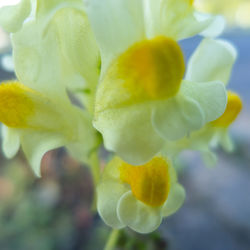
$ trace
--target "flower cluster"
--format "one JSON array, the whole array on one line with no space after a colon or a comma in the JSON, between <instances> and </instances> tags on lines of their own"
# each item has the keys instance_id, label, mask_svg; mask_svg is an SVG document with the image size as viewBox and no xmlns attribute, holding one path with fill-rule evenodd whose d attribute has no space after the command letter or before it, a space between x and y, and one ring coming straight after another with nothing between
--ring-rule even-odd
<instances>
[{"instance_id":1,"label":"flower cluster","mask_svg":"<svg viewBox=\"0 0 250 250\"><path fill-rule=\"evenodd\" d=\"M182 205L186 193L178 182L173 163L175 158L185 149L199 150L208 164L214 164L216 159L212 149L219 145L229 151L234 149L228 133L228 128L242 110L242 102L237 94L225 89L238 53L229 42L216 38L224 30L224 19L219 16L213 16L196 11L192 0L52 0L22 0L17 5L1 7L0 12L0 23L11 35L14 63L17 80L1 83L0 88L0 120L3 124L2 129L3 151L7 157L12 158L21 147L36 174L40 176L40 163L43 156L49 150L64 146L78 160L91 166L93 155L103 143L106 149L115 154L113 159L108 163L97 185L97 208L100 215L107 224L114 228L121 228L127 226L138 232L145 233L153 231L160 225L162 218L172 214ZM201 35L203 39L185 67L184 53L178 42L195 35Z\"/></svg>"}]
</instances>

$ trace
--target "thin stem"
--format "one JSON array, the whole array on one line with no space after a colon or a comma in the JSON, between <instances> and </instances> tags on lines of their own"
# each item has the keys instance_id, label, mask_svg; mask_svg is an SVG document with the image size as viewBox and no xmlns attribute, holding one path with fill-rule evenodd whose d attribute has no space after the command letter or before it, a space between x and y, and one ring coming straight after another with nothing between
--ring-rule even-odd
<instances>
[{"instance_id":1,"label":"thin stem","mask_svg":"<svg viewBox=\"0 0 250 250\"><path fill-rule=\"evenodd\" d=\"M98 154L99 153L96 152L92 153L91 160L92 163L91 166L92 173L95 186L99 183L100 179L100 164Z\"/></svg>"},{"instance_id":2,"label":"thin stem","mask_svg":"<svg viewBox=\"0 0 250 250\"><path fill-rule=\"evenodd\" d=\"M114 250L119 237L120 230L116 229L113 229L110 234L107 242L104 248L104 250Z\"/></svg>"},{"instance_id":3,"label":"thin stem","mask_svg":"<svg viewBox=\"0 0 250 250\"><path fill-rule=\"evenodd\" d=\"M93 152L90 159L91 170L93 178L94 189L95 191L94 198L91 211L96 212L97 208L96 207L97 198L96 197L96 187L98 184L100 180L100 165L99 161L98 152Z\"/></svg>"}]
</instances>

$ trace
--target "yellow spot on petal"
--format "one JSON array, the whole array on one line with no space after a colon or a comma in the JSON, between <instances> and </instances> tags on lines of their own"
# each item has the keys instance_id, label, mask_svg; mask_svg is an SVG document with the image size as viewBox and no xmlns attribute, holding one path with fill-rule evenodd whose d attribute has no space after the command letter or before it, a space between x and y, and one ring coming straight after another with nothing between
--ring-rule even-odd
<instances>
[{"instance_id":1,"label":"yellow spot on petal","mask_svg":"<svg viewBox=\"0 0 250 250\"><path fill-rule=\"evenodd\" d=\"M184 59L181 48L174 40L161 36L150 40L146 40L135 44L119 57L117 64L117 78L123 80L123 86L127 91L131 98L135 102L150 100L166 99L175 96L180 87L185 68Z\"/></svg>"},{"instance_id":2,"label":"yellow spot on petal","mask_svg":"<svg viewBox=\"0 0 250 250\"><path fill-rule=\"evenodd\" d=\"M242 102L239 96L236 94L230 91L228 91L228 101L226 109L223 115L219 118L211 123L213 126L218 127L227 127L232 124L237 117L241 111L243 106Z\"/></svg>"},{"instance_id":3,"label":"yellow spot on petal","mask_svg":"<svg viewBox=\"0 0 250 250\"><path fill-rule=\"evenodd\" d=\"M167 199L170 187L170 181L169 166L165 159L161 157L154 157L151 161L144 165L140 166L135 166L128 164L124 162L120 168L120 179L124 182L130 185L133 194L137 199L150 206L155 207L163 205Z\"/></svg>"},{"instance_id":4,"label":"yellow spot on petal","mask_svg":"<svg viewBox=\"0 0 250 250\"><path fill-rule=\"evenodd\" d=\"M0 84L0 121L9 127L18 128L22 128L26 127L27 118L33 114L34 110L34 106L32 102L28 96L28 93L32 93L32 90L17 82L9 82Z\"/></svg>"},{"instance_id":5,"label":"yellow spot on petal","mask_svg":"<svg viewBox=\"0 0 250 250\"><path fill-rule=\"evenodd\" d=\"M190 5L193 5L194 1L195 0L189 0Z\"/></svg>"}]
</instances>

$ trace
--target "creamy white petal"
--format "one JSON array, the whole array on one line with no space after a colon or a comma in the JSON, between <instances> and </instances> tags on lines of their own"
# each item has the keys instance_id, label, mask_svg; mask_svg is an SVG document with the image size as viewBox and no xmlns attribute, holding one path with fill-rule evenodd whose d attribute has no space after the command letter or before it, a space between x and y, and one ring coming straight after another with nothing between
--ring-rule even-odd
<instances>
[{"instance_id":1,"label":"creamy white petal","mask_svg":"<svg viewBox=\"0 0 250 250\"><path fill-rule=\"evenodd\" d=\"M117 229L125 227L126 225L119 220L117 213L117 209L118 203L121 197L127 190L123 185L113 181L106 181L97 186L97 209L99 214L105 223L110 226Z\"/></svg>"},{"instance_id":2,"label":"creamy white petal","mask_svg":"<svg viewBox=\"0 0 250 250\"><path fill-rule=\"evenodd\" d=\"M60 47L60 51L65 58L67 62L68 71L71 71L70 77L67 81L72 81L72 76L77 77L82 76L93 92L95 91L95 88L98 82L101 61L98 48L92 31L89 23L88 18L83 10L74 8L65 8L58 10L50 21L48 26L51 32L57 33L57 42ZM71 88L74 82L67 85Z\"/></svg>"},{"instance_id":3,"label":"creamy white petal","mask_svg":"<svg viewBox=\"0 0 250 250\"><path fill-rule=\"evenodd\" d=\"M149 37L153 37L159 35L164 35L172 38L176 40L184 39L198 34L202 32L208 28L214 21L214 17L209 15L203 14L196 12L190 1L184 0L145 0L145 25L148 38Z\"/></svg>"},{"instance_id":4,"label":"creamy white petal","mask_svg":"<svg viewBox=\"0 0 250 250\"><path fill-rule=\"evenodd\" d=\"M176 212L182 205L184 203L185 197L185 191L183 187L179 184L178 183L174 183L171 187L169 195L163 207L163 211L162 213L164 217L169 216Z\"/></svg>"},{"instance_id":5,"label":"creamy white petal","mask_svg":"<svg viewBox=\"0 0 250 250\"><path fill-rule=\"evenodd\" d=\"M210 142L214 135L214 131L209 125L205 125L203 128L197 131L192 132L190 135L185 137L180 140L176 141L166 141L166 142L163 149L162 148L162 153L168 157L175 159L182 152L186 150L190 150L202 152L205 154L208 152L210 152L209 148Z\"/></svg>"},{"instance_id":6,"label":"creamy white petal","mask_svg":"<svg viewBox=\"0 0 250 250\"><path fill-rule=\"evenodd\" d=\"M207 15L207 18L209 18L212 20L209 26L203 31L199 34L205 37L209 37L213 38L217 37L224 31L226 23L224 18L221 16L215 16ZM205 14L203 14L196 12L195 14L198 20L199 18L203 19Z\"/></svg>"},{"instance_id":7,"label":"creamy white petal","mask_svg":"<svg viewBox=\"0 0 250 250\"><path fill-rule=\"evenodd\" d=\"M227 95L225 87L223 83L218 81L210 82L199 83L191 82L184 81L182 85L182 89L181 91L184 95L197 101L205 115L205 123L215 120L221 116L224 112L226 108L227 102Z\"/></svg>"},{"instance_id":8,"label":"creamy white petal","mask_svg":"<svg viewBox=\"0 0 250 250\"><path fill-rule=\"evenodd\" d=\"M14 129L8 128L7 126L3 125L2 126L2 149L4 154L7 158L11 158L15 156L18 151L20 147L20 137L18 131Z\"/></svg>"},{"instance_id":9,"label":"creamy white petal","mask_svg":"<svg viewBox=\"0 0 250 250\"><path fill-rule=\"evenodd\" d=\"M30 0L21 0L18 4L14 5L5 6L1 8L0 9L0 24L6 31L11 32L11 33L16 32L22 27L23 23L28 16L29 16L31 9L31 4Z\"/></svg>"},{"instance_id":10,"label":"creamy white petal","mask_svg":"<svg viewBox=\"0 0 250 250\"><path fill-rule=\"evenodd\" d=\"M229 134L229 133L228 129L224 129L226 130L221 131L220 135L219 142L224 150L227 152L232 152L234 149L234 144Z\"/></svg>"},{"instance_id":11,"label":"creamy white petal","mask_svg":"<svg viewBox=\"0 0 250 250\"><path fill-rule=\"evenodd\" d=\"M190 81L197 82L221 81L225 84L227 84L229 80L231 73L232 67L237 57L237 53L233 45L226 41L222 40L204 39L195 51L189 61L187 69L186 79Z\"/></svg>"},{"instance_id":12,"label":"creamy white petal","mask_svg":"<svg viewBox=\"0 0 250 250\"><path fill-rule=\"evenodd\" d=\"M16 74L20 82L25 83L25 85L45 94L45 95L58 96L58 97L62 96L66 97L65 88L65 80L61 78L64 74L60 66L60 57L58 57L58 46L54 42L56 38L55 34L51 35L46 39L42 39L41 35L41 31L44 29L34 21L29 21L31 22L26 23L21 30L12 36L13 52L15 67ZM62 79L62 82L58 81L58 79Z\"/></svg>"},{"instance_id":13,"label":"creamy white petal","mask_svg":"<svg viewBox=\"0 0 250 250\"><path fill-rule=\"evenodd\" d=\"M40 1L36 12L37 17L29 20L24 24L21 30L12 36L13 51L15 64L15 68L18 79L26 85L48 95L60 97L66 96L64 88L75 89L75 85L81 86L82 91L85 89L91 89L93 94L98 81L100 61L98 49L87 17L84 11L82 0L76 0L72 1L66 1L62 3L61 1Z\"/></svg>"},{"instance_id":14,"label":"creamy white petal","mask_svg":"<svg viewBox=\"0 0 250 250\"><path fill-rule=\"evenodd\" d=\"M44 127L42 127L43 124L41 123L41 127L36 129L28 128L22 129L18 129L18 133L20 137L20 142L23 150L32 168L37 176L40 176L40 165L43 155L50 150L58 148L64 146L68 149L71 155L76 159L84 163L88 163L91 151L97 146L98 142L97 136L96 132L91 125L91 122L84 115L83 111L78 111L74 109L68 109L68 111L71 115L63 117L63 114L60 120L54 112L55 120L50 118L53 116L53 112L44 119ZM64 123L64 119L70 123ZM43 120L43 117L40 118Z\"/></svg>"},{"instance_id":15,"label":"creamy white petal","mask_svg":"<svg viewBox=\"0 0 250 250\"><path fill-rule=\"evenodd\" d=\"M108 65L113 59L119 55L129 47L136 42L141 40L145 38L144 32L144 28L143 1L125 0L127 1L115 0L85 0L86 10L96 37L99 46L101 50L102 58L102 71L105 72Z\"/></svg>"},{"instance_id":16,"label":"creamy white petal","mask_svg":"<svg viewBox=\"0 0 250 250\"><path fill-rule=\"evenodd\" d=\"M135 231L142 234L149 233L157 229L161 223L162 219L161 208L155 208L148 206L141 202L136 199L133 195L131 191L128 191L121 197L118 204L117 211L118 217L123 224L129 227Z\"/></svg>"},{"instance_id":17,"label":"creamy white petal","mask_svg":"<svg viewBox=\"0 0 250 250\"><path fill-rule=\"evenodd\" d=\"M153 126L161 136L167 140L177 140L187 135L192 131L200 129L204 124L204 113L197 101L187 96L187 97L181 94L179 94L175 97L167 100L161 103L155 108L152 119L153 119Z\"/></svg>"},{"instance_id":18,"label":"creamy white petal","mask_svg":"<svg viewBox=\"0 0 250 250\"><path fill-rule=\"evenodd\" d=\"M122 158L129 163L135 165L139 165L149 161L152 157L158 153L163 145L164 141L160 137L155 131L151 123L151 108L147 105L141 104L136 105L128 106L121 108L108 109L97 114L94 122L94 126L103 134L105 147L109 150L113 151Z\"/></svg>"},{"instance_id":19,"label":"creamy white petal","mask_svg":"<svg viewBox=\"0 0 250 250\"><path fill-rule=\"evenodd\" d=\"M50 133L42 131L23 130L24 131L21 131L20 139L23 151L28 160L28 161L32 168L35 174L39 177L41 176L40 168L41 162L42 159L45 153L53 149L59 148L60 147L66 144L66 142L65 137L60 134Z\"/></svg>"}]
</instances>

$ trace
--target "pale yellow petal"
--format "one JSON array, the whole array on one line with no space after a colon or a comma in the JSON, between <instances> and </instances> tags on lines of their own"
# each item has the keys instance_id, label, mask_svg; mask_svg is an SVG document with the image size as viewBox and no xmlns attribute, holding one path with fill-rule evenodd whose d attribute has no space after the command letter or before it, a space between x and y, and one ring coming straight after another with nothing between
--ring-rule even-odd
<instances>
[{"instance_id":1,"label":"pale yellow petal","mask_svg":"<svg viewBox=\"0 0 250 250\"><path fill-rule=\"evenodd\" d=\"M105 223L110 226L114 228L118 228L119 229L125 227L126 225L119 220L117 213L117 207L120 199L122 195L128 191L124 186L119 183L117 183L113 181L104 181L104 182L97 186L97 208L98 212Z\"/></svg>"},{"instance_id":2,"label":"pale yellow petal","mask_svg":"<svg viewBox=\"0 0 250 250\"><path fill-rule=\"evenodd\" d=\"M185 199L185 191L183 187L180 184L176 183L171 186L170 193L168 198L166 202L163 207L163 211L162 213L164 217L169 216L176 212L182 205Z\"/></svg>"},{"instance_id":3,"label":"pale yellow petal","mask_svg":"<svg viewBox=\"0 0 250 250\"><path fill-rule=\"evenodd\" d=\"M20 136L17 130L10 128L4 125L2 125L2 149L4 154L7 158L11 158L15 156L17 153L20 147Z\"/></svg>"},{"instance_id":4,"label":"pale yellow petal","mask_svg":"<svg viewBox=\"0 0 250 250\"><path fill-rule=\"evenodd\" d=\"M31 1L29 0L21 0L18 4L14 5L8 5L1 8L0 9L0 24L6 31L11 32L11 33L16 32L22 27L23 23L25 20L29 15L31 11Z\"/></svg>"},{"instance_id":5,"label":"pale yellow petal","mask_svg":"<svg viewBox=\"0 0 250 250\"><path fill-rule=\"evenodd\" d=\"M117 209L118 217L123 224L129 227L136 232L144 234L152 232L157 229L160 225L162 220L161 208L153 208L144 204L136 199L133 195L131 191L129 191L123 195L119 201Z\"/></svg>"}]
</instances>

